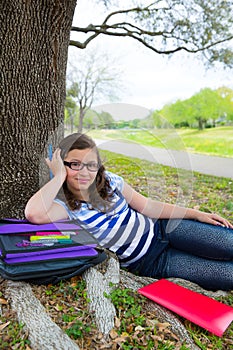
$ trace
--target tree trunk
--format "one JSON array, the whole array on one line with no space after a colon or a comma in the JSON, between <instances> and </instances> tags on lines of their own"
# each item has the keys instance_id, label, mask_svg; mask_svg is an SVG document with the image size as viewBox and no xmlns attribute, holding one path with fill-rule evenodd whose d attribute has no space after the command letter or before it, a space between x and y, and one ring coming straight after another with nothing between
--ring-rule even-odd
<instances>
[{"instance_id":1,"label":"tree trunk","mask_svg":"<svg viewBox=\"0 0 233 350\"><path fill-rule=\"evenodd\" d=\"M197 119L198 121L198 128L199 130L203 130L205 127L205 125L206 121L202 118L201 117Z\"/></svg>"},{"instance_id":2,"label":"tree trunk","mask_svg":"<svg viewBox=\"0 0 233 350\"><path fill-rule=\"evenodd\" d=\"M45 1L37 0L28 1L22 0L0 0L0 19L1 23L0 36L1 57L0 61L2 105L0 119L1 136L0 143L1 170L0 175L0 217L22 217L24 207L28 199L48 178L48 172L45 166L44 158L47 154L48 143L52 142L54 148L63 135L64 125L65 78L70 31L76 0L49 0Z\"/></svg>"},{"instance_id":3,"label":"tree trunk","mask_svg":"<svg viewBox=\"0 0 233 350\"><path fill-rule=\"evenodd\" d=\"M81 133L83 129L83 121L85 113L85 112L82 106L80 106L79 115L79 119L78 132L79 132Z\"/></svg>"}]
</instances>

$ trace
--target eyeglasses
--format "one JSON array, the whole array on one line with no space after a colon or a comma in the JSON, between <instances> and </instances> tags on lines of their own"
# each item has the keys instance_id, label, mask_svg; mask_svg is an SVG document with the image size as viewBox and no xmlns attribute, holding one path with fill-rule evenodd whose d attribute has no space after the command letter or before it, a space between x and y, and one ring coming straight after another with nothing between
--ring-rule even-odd
<instances>
[{"instance_id":1,"label":"eyeglasses","mask_svg":"<svg viewBox=\"0 0 233 350\"><path fill-rule=\"evenodd\" d=\"M92 172L97 172L99 168L99 165L95 162L84 163L79 161L71 162L64 161L64 165L69 167L71 169L76 171L80 171L81 170L86 166L89 171Z\"/></svg>"}]
</instances>

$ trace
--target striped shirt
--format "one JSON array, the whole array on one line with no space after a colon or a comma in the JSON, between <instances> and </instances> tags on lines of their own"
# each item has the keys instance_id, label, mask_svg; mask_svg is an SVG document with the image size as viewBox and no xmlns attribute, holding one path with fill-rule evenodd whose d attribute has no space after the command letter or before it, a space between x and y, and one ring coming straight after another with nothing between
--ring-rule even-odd
<instances>
[{"instance_id":1,"label":"striped shirt","mask_svg":"<svg viewBox=\"0 0 233 350\"><path fill-rule=\"evenodd\" d=\"M88 203L82 203L81 208L77 210L70 210L64 202L55 198L55 202L63 206L67 212L70 219L78 219L84 228L91 232L98 241L100 245L114 252L118 257L122 267L126 267L135 262L143 256L145 255L155 234L158 232L158 225L156 221L141 214L130 207L121 193L123 189L124 183L123 178L110 172L106 172L106 174L109 178L111 187L114 192L113 204L110 210L106 213L94 208L90 209Z\"/></svg>"}]
</instances>

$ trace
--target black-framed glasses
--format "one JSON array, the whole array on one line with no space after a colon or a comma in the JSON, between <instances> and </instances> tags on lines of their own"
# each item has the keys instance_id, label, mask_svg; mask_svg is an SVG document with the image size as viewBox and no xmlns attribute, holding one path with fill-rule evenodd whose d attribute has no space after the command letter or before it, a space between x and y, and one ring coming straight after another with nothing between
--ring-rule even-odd
<instances>
[{"instance_id":1,"label":"black-framed glasses","mask_svg":"<svg viewBox=\"0 0 233 350\"><path fill-rule=\"evenodd\" d=\"M99 166L98 163L94 162L82 163L84 162L76 161L71 162L63 161L64 165L69 167L71 169L76 171L80 171L81 170L86 166L89 171L92 172L97 172L99 170Z\"/></svg>"}]
</instances>

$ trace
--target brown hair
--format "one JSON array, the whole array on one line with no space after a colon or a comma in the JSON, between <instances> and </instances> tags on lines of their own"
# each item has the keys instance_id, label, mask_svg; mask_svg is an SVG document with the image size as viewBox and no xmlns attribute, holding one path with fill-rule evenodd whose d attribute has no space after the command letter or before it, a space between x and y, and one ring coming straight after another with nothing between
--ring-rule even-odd
<instances>
[{"instance_id":1,"label":"brown hair","mask_svg":"<svg viewBox=\"0 0 233 350\"><path fill-rule=\"evenodd\" d=\"M89 203L91 207L96 208L103 211L106 211L110 208L111 204L110 204L113 193L108 179L105 173L105 169L102 163L98 149L93 139L85 134L79 133L75 133L68 136L62 140L59 146L61 150L61 156L63 160L69 152L75 149L82 150L87 149L91 149L95 151L97 156L97 160L99 167L95 180L89 189L89 193L90 201ZM63 195L60 190L59 197L65 199L68 205L71 210L80 209L81 203L73 194L68 188L65 180L63 187Z\"/></svg>"}]
</instances>

